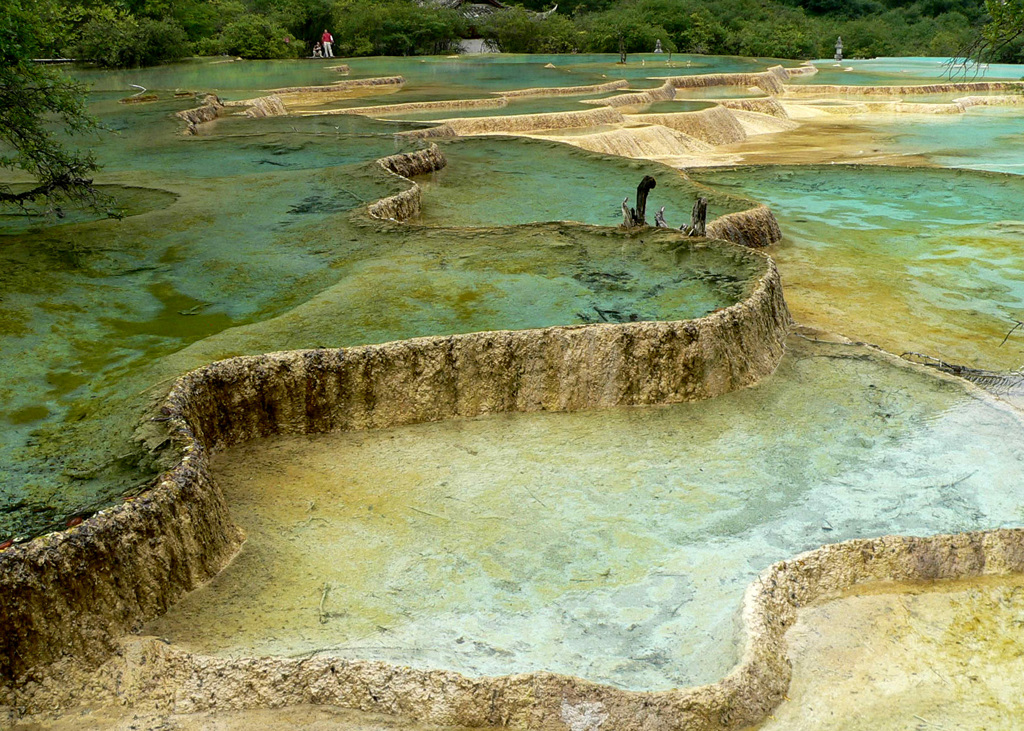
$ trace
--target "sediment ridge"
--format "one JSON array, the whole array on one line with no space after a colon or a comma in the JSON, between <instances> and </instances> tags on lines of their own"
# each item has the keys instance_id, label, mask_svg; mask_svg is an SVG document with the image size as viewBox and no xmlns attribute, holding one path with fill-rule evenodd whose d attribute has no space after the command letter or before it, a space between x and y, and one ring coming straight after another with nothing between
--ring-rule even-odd
<instances>
[{"instance_id":1,"label":"sediment ridge","mask_svg":"<svg viewBox=\"0 0 1024 731\"><path fill-rule=\"evenodd\" d=\"M193 135L197 134L199 125L216 119L225 105L216 95L211 94L206 96L202 104L198 107L177 112L175 116L185 122L187 126L184 134L189 135Z\"/></svg>"},{"instance_id":2,"label":"sediment ridge","mask_svg":"<svg viewBox=\"0 0 1024 731\"><path fill-rule=\"evenodd\" d=\"M775 97L768 97L766 98L727 99L717 100L718 104L729 109L753 112L781 118L788 119L789 117L782 104Z\"/></svg>"},{"instance_id":3,"label":"sediment ridge","mask_svg":"<svg viewBox=\"0 0 1024 731\"><path fill-rule=\"evenodd\" d=\"M506 97L535 97L558 96L576 96L605 93L629 87L630 82L625 79L599 84L570 87L539 87L497 92L493 93Z\"/></svg>"},{"instance_id":4,"label":"sediment ridge","mask_svg":"<svg viewBox=\"0 0 1024 731\"><path fill-rule=\"evenodd\" d=\"M438 125L428 128L397 133L401 136L416 139L424 139L493 134L514 134L587 128L618 124L624 122L624 117L618 110L608 106L603 106L598 108L576 111L447 119L439 121Z\"/></svg>"},{"instance_id":5,"label":"sediment ridge","mask_svg":"<svg viewBox=\"0 0 1024 731\"><path fill-rule=\"evenodd\" d=\"M282 116L286 116L288 113L287 109L280 97L273 95L250 100L251 104L246 110L244 114L250 118L260 118Z\"/></svg>"},{"instance_id":6,"label":"sediment ridge","mask_svg":"<svg viewBox=\"0 0 1024 731\"><path fill-rule=\"evenodd\" d=\"M773 66L763 72L749 73L732 73L704 74L669 77L666 82L671 83L676 89L713 87L720 86L754 87L759 88L769 94L781 94L786 90L785 82L790 79L790 71L781 66Z\"/></svg>"},{"instance_id":7,"label":"sediment ridge","mask_svg":"<svg viewBox=\"0 0 1024 731\"><path fill-rule=\"evenodd\" d=\"M712 151L713 147L705 142L696 138L661 125L648 125L573 136L569 139L551 135L549 139L565 142L579 148L598 153L624 157L646 159L669 158L684 154L700 154ZM628 121L644 118L628 117Z\"/></svg>"},{"instance_id":8,"label":"sediment ridge","mask_svg":"<svg viewBox=\"0 0 1024 731\"><path fill-rule=\"evenodd\" d=\"M470 135L527 132L551 129L569 129L621 123L624 119L618 111L609 107L602 107L597 109L578 111L452 119L444 120L443 125L457 135L463 136Z\"/></svg>"},{"instance_id":9,"label":"sediment ridge","mask_svg":"<svg viewBox=\"0 0 1024 731\"><path fill-rule=\"evenodd\" d=\"M507 106L508 100L504 97L493 98L415 102L387 105L356 107L307 113L313 115L345 115L349 114L364 115L399 115L427 111L448 111L465 109L488 108L502 108Z\"/></svg>"},{"instance_id":10,"label":"sediment ridge","mask_svg":"<svg viewBox=\"0 0 1024 731\"><path fill-rule=\"evenodd\" d=\"M901 96L964 92L1015 91L1024 93L1024 81L989 81L987 82L962 82L916 85L872 86L838 85L796 84L785 86L785 96Z\"/></svg>"},{"instance_id":11,"label":"sediment ridge","mask_svg":"<svg viewBox=\"0 0 1024 731\"><path fill-rule=\"evenodd\" d=\"M582 103L609 106L614 108L650 105L656 102L674 100L676 95L675 88L671 82L667 82L658 88L651 90L618 95L599 100L586 100Z\"/></svg>"},{"instance_id":12,"label":"sediment ridge","mask_svg":"<svg viewBox=\"0 0 1024 731\"><path fill-rule=\"evenodd\" d=\"M407 82L402 75L383 77L374 77L359 79L345 79L327 85L286 87L269 90L274 95L299 93L303 94L336 92L342 90L365 87L390 86L402 86Z\"/></svg>"},{"instance_id":13,"label":"sediment ridge","mask_svg":"<svg viewBox=\"0 0 1024 731\"><path fill-rule=\"evenodd\" d=\"M761 248L778 243L782 238L782 233L777 220L770 208L762 204L751 209L727 214L716 219L706 226L707 237L727 240L751 248Z\"/></svg>"},{"instance_id":14,"label":"sediment ridge","mask_svg":"<svg viewBox=\"0 0 1024 731\"><path fill-rule=\"evenodd\" d=\"M217 485L210 479L207 460L211 450L269 434L378 428L504 411L567 411L625 405L656 404L708 398L752 384L773 371L782 355L789 319L775 265L766 258L762 275L748 299L698 320L574 326L424 338L363 347L286 352L221 361L185 375L175 383L160 412L182 460L142 497L89 518L77 527L16 546L0 554L0 619L8 629L0 640L0 676L14 678L65 655L98 656L109 650L114 639L163 611L180 596L211 576L227 559L240 540Z\"/></svg>"},{"instance_id":15,"label":"sediment ridge","mask_svg":"<svg viewBox=\"0 0 1024 731\"><path fill-rule=\"evenodd\" d=\"M796 620L799 609L839 596L857 585L881 581L938 581L1024 572L1024 529L999 530L927 537L888 536L827 545L772 565L748 586L740 612L746 639L742 659L722 681L704 686L660 692L627 691L573 677L544 672L495 677L470 678L451 671L423 670L380 662L313 656L298 658L235 658L194 655L154 638L124 639L119 652L98 671L99 679L82 680L87 673L69 661L62 664L58 679L40 678L16 690L0 690L0 701L32 713L78 702L90 692L178 713L319 704L397 715L427 723L462 726L565 729L580 731L579 718L601 719L601 724L622 731L735 731L763 721L784 698L793 672L787 654L786 633Z\"/></svg>"},{"instance_id":16,"label":"sediment ridge","mask_svg":"<svg viewBox=\"0 0 1024 731\"><path fill-rule=\"evenodd\" d=\"M370 205L367 210L371 217L382 220L407 221L419 215L422 202L422 191L418 184L409 179L415 176L439 170L447 166L447 161L436 144L431 144L427 149L411 153L402 153L379 159L377 163L390 174L400 177L409 187L396 194L381 199Z\"/></svg>"},{"instance_id":17,"label":"sediment ridge","mask_svg":"<svg viewBox=\"0 0 1024 731\"><path fill-rule=\"evenodd\" d=\"M648 114L630 119L658 125L672 129L713 146L738 142L746 139L747 135L743 127L731 110L720 106L710 108L694 112L681 112L658 114Z\"/></svg>"}]
</instances>

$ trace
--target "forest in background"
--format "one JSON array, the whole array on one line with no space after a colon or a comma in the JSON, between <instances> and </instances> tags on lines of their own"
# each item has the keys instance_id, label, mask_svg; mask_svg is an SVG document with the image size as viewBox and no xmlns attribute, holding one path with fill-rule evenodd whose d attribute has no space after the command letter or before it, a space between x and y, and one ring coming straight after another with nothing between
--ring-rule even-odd
<instances>
[{"instance_id":1,"label":"forest in background","mask_svg":"<svg viewBox=\"0 0 1024 731\"><path fill-rule=\"evenodd\" d=\"M540 20L535 13L551 8L551 0L522 0L510 9L472 20L460 11L414 0L83 0L41 4L50 16L44 20L53 32L48 56L87 59L104 66L121 67L148 65L192 55L230 54L247 58L281 58L307 56L325 27L335 36L335 56L438 54L451 52L461 38L485 37L500 51L517 53L650 52L658 39L666 51L798 59L831 57L836 37L842 35L847 58L886 56L953 56L977 40L996 0L948 0L560 0L557 13ZM1021 40L1015 38L990 54L986 61L1017 62L1024 60Z\"/></svg>"}]
</instances>

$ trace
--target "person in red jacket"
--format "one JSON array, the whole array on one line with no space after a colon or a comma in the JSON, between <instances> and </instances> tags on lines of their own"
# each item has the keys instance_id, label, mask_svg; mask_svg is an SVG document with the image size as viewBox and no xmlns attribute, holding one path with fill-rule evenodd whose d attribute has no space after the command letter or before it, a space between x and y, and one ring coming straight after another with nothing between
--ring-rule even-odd
<instances>
[{"instance_id":1,"label":"person in red jacket","mask_svg":"<svg viewBox=\"0 0 1024 731\"><path fill-rule=\"evenodd\" d=\"M324 57L333 57L332 46L333 40L333 36L325 29L322 34L321 41L323 47Z\"/></svg>"}]
</instances>

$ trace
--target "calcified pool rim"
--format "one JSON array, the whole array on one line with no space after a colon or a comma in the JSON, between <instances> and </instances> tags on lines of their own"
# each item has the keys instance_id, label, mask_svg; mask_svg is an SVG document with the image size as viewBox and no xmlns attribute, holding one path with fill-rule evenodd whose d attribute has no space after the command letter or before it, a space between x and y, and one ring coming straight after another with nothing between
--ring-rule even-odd
<instances>
[{"instance_id":1,"label":"calcified pool rim","mask_svg":"<svg viewBox=\"0 0 1024 731\"><path fill-rule=\"evenodd\" d=\"M634 404L659 404L707 398L750 385L773 371L781 359L790 322L777 269L770 259L737 247L733 254L749 259L756 272L746 299L696 320L567 326L425 338L335 350L296 351L220 361L179 378L152 424L162 426L181 460L139 498L99 512L75 526L0 551L1 622L8 630L0 640L0 670L9 679L65 654L87 657L105 652L116 637L165 611L177 598L214 575L232 556L243 538L230 521L227 504L209 474L207 454L220 446L273 433L375 428L501 411L574 410ZM434 145L420 152L395 155L377 161L384 170L409 184L407 176L445 163ZM400 213L401 201L419 200L418 186L413 186L370 207L385 204L388 219ZM733 247L732 243L692 240L691 247Z\"/></svg>"},{"instance_id":2,"label":"calcified pool rim","mask_svg":"<svg viewBox=\"0 0 1024 731\"><path fill-rule=\"evenodd\" d=\"M151 618L222 568L243 540L209 471L208 454L221 446L271 434L376 428L499 411L572 410L630 404L655 404L710 397L755 382L777 366L789 322L778 273L767 258L764 273L750 298L698 320L561 327L424 338L363 347L285 352L220 361L182 376L175 384L158 417L182 458L153 488L137 499L98 514L79 525L0 552L0 581L5 597L0 617L7 629L0 658L5 677L23 676L62 656L100 659L115 647L119 636ZM153 643L152 656L209 682L196 707L215 709L226 697L234 708L255 684L261 691L247 702L257 705L315 702L393 713L443 724L576 727L578 718L610 720L615 728L732 729L761 721L782 698L791 676L783 639L799 607L866 581L961 578L1024 571L1024 529L914 538L891 536L829 545L768 567L746 591L742 611L747 643L741 662L720 682L695 688L647 693L621 690L568 676L542 673L471 679L450 671L424 671L382 663L319 658L302 660L201 658ZM411 166L438 164L427 149ZM377 162L404 179L400 164L390 165Z\"/></svg>"}]
</instances>

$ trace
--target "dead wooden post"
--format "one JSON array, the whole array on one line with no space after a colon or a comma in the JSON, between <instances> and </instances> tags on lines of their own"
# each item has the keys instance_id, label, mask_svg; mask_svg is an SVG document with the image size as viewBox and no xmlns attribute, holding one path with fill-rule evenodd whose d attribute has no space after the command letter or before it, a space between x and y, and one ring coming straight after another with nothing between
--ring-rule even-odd
<instances>
[{"instance_id":1,"label":"dead wooden post","mask_svg":"<svg viewBox=\"0 0 1024 731\"><path fill-rule=\"evenodd\" d=\"M628 207L628 197L623 200L622 204L623 222L623 226L627 228L641 227L646 226L645 214L647 198L650 191L656 187L656 180L650 176L644 176L637 188L637 206L635 209Z\"/></svg>"},{"instance_id":2,"label":"dead wooden post","mask_svg":"<svg viewBox=\"0 0 1024 731\"><path fill-rule=\"evenodd\" d=\"M703 197L699 197L695 202L692 212L690 225L681 227L681 228L687 235L692 236L702 237L706 236L707 199Z\"/></svg>"},{"instance_id":3,"label":"dead wooden post","mask_svg":"<svg viewBox=\"0 0 1024 731\"><path fill-rule=\"evenodd\" d=\"M656 187L656 180L650 176L644 176L637 188L637 206L633 216L635 226L646 226L645 214L647 197L650 191Z\"/></svg>"}]
</instances>

